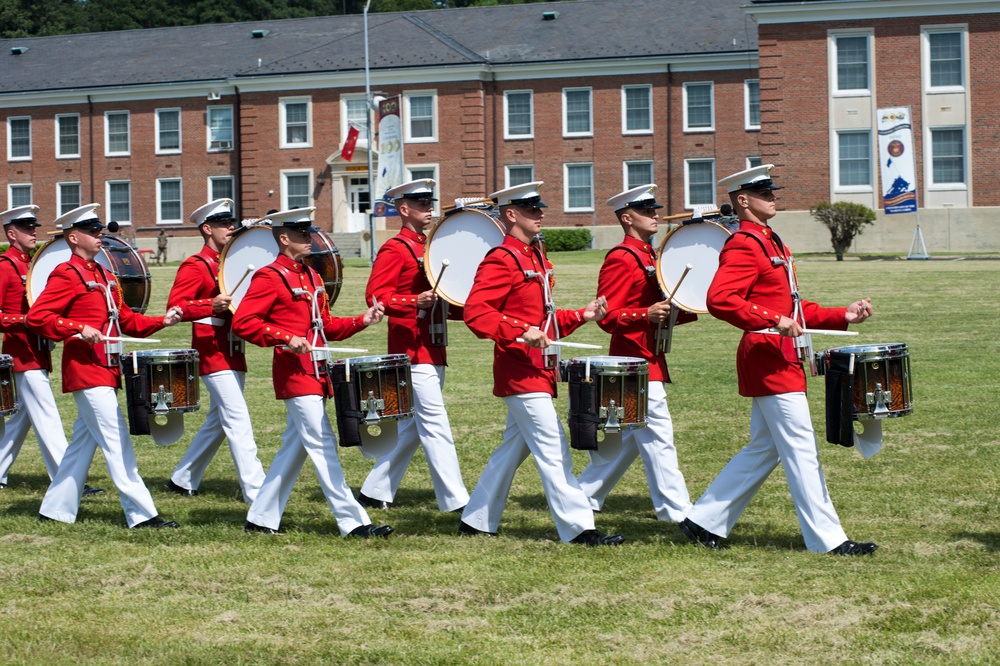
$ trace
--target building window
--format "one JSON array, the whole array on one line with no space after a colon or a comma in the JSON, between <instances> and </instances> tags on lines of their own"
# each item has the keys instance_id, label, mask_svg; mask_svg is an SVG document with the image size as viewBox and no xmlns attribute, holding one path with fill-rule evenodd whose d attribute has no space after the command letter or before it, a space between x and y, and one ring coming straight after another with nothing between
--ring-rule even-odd
<instances>
[{"instance_id":1,"label":"building window","mask_svg":"<svg viewBox=\"0 0 1000 666\"><path fill-rule=\"evenodd\" d=\"M208 137L208 151L229 151L233 149L234 145L233 116L233 106L215 106L207 108Z\"/></svg>"},{"instance_id":2,"label":"building window","mask_svg":"<svg viewBox=\"0 0 1000 666\"><path fill-rule=\"evenodd\" d=\"M436 97L435 93L421 92L410 92L404 94L404 112L406 116L405 126L406 130L405 141L410 142L433 142L437 140L436 115L435 111Z\"/></svg>"},{"instance_id":3,"label":"building window","mask_svg":"<svg viewBox=\"0 0 1000 666\"><path fill-rule=\"evenodd\" d=\"M131 224L131 190L130 181L108 181L107 186L108 214L108 221L115 221L121 224Z\"/></svg>"},{"instance_id":4,"label":"building window","mask_svg":"<svg viewBox=\"0 0 1000 666\"><path fill-rule=\"evenodd\" d=\"M509 165L505 167L506 175L506 187L510 187L534 181L534 165Z\"/></svg>"},{"instance_id":5,"label":"building window","mask_svg":"<svg viewBox=\"0 0 1000 666\"><path fill-rule=\"evenodd\" d=\"M81 206L81 185L78 181L73 183L59 183L57 187L58 209L58 215L62 215Z\"/></svg>"},{"instance_id":6,"label":"building window","mask_svg":"<svg viewBox=\"0 0 1000 666\"><path fill-rule=\"evenodd\" d=\"M931 88L960 88L964 86L964 33L960 31L941 32L935 31L926 33L927 41L927 58L929 66L929 82Z\"/></svg>"},{"instance_id":7,"label":"building window","mask_svg":"<svg viewBox=\"0 0 1000 666\"><path fill-rule=\"evenodd\" d=\"M653 161L629 161L624 163L624 185L626 190L648 184L654 183L653 172Z\"/></svg>"},{"instance_id":8,"label":"building window","mask_svg":"<svg viewBox=\"0 0 1000 666\"><path fill-rule=\"evenodd\" d=\"M569 212L585 212L594 210L593 165L589 164L568 164L564 165L565 189L564 195L565 199L564 211Z\"/></svg>"},{"instance_id":9,"label":"building window","mask_svg":"<svg viewBox=\"0 0 1000 666\"><path fill-rule=\"evenodd\" d=\"M179 153L181 149L181 114L179 109L158 109L155 116L156 120L156 153Z\"/></svg>"},{"instance_id":10,"label":"building window","mask_svg":"<svg viewBox=\"0 0 1000 666\"><path fill-rule=\"evenodd\" d=\"M347 135L351 127L355 127L359 132L359 142L363 141L367 142L368 130L368 124L370 120L366 98L363 96L345 96L341 96L342 107L341 111L343 120L342 127L342 134L343 140L346 140Z\"/></svg>"},{"instance_id":11,"label":"building window","mask_svg":"<svg viewBox=\"0 0 1000 666\"><path fill-rule=\"evenodd\" d=\"M310 147L312 143L310 118L311 112L311 100L307 98L280 99L279 110L281 130L280 148L291 148Z\"/></svg>"},{"instance_id":12,"label":"building window","mask_svg":"<svg viewBox=\"0 0 1000 666\"><path fill-rule=\"evenodd\" d=\"M870 88L869 79L869 37L865 35L835 35L836 69L836 91L841 92L868 92Z\"/></svg>"},{"instance_id":13,"label":"building window","mask_svg":"<svg viewBox=\"0 0 1000 666\"><path fill-rule=\"evenodd\" d=\"M504 95L505 123L504 129L506 138L531 138L533 134L533 91L506 91Z\"/></svg>"},{"instance_id":14,"label":"building window","mask_svg":"<svg viewBox=\"0 0 1000 666\"><path fill-rule=\"evenodd\" d=\"M161 179L157 181L158 190L157 194L158 204L158 224L179 224L183 222L182 189L181 179Z\"/></svg>"},{"instance_id":15,"label":"building window","mask_svg":"<svg viewBox=\"0 0 1000 666\"><path fill-rule=\"evenodd\" d=\"M861 189L869 190L872 186L872 167L871 136L870 131L846 131L837 133L838 143L838 171L837 182L838 188Z\"/></svg>"},{"instance_id":16,"label":"building window","mask_svg":"<svg viewBox=\"0 0 1000 666\"><path fill-rule=\"evenodd\" d=\"M640 85L636 86L623 86L622 91L623 125L622 129L624 134L648 133L652 131L652 87L648 85Z\"/></svg>"},{"instance_id":17,"label":"building window","mask_svg":"<svg viewBox=\"0 0 1000 666\"><path fill-rule=\"evenodd\" d=\"M715 159L696 160L698 159L685 160L685 208L706 205L715 205Z\"/></svg>"},{"instance_id":18,"label":"building window","mask_svg":"<svg viewBox=\"0 0 1000 666\"><path fill-rule=\"evenodd\" d=\"M592 125L591 98L592 91L589 87L584 89L563 89L563 136L591 136L593 132Z\"/></svg>"},{"instance_id":19,"label":"building window","mask_svg":"<svg viewBox=\"0 0 1000 666\"><path fill-rule=\"evenodd\" d=\"M8 118L8 160L31 160L31 117L23 117L13 118Z\"/></svg>"},{"instance_id":20,"label":"building window","mask_svg":"<svg viewBox=\"0 0 1000 666\"><path fill-rule=\"evenodd\" d=\"M947 129L931 129L931 162L932 166L931 185L957 186L966 184L965 169L965 136L964 128L949 128Z\"/></svg>"},{"instance_id":21,"label":"building window","mask_svg":"<svg viewBox=\"0 0 1000 666\"><path fill-rule=\"evenodd\" d=\"M215 200L225 198L233 200L235 199L234 177L230 176L224 177L209 177L209 184L210 200Z\"/></svg>"},{"instance_id":22,"label":"building window","mask_svg":"<svg viewBox=\"0 0 1000 666\"><path fill-rule=\"evenodd\" d=\"M69 115L56 115L57 139L57 158L80 158L80 131L79 133L80 118L78 114L73 114Z\"/></svg>"},{"instance_id":23,"label":"building window","mask_svg":"<svg viewBox=\"0 0 1000 666\"><path fill-rule=\"evenodd\" d=\"M282 173L282 209L305 208L312 206L311 186L312 180L312 171L290 171Z\"/></svg>"},{"instance_id":24,"label":"building window","mask_svg":"<svg viewBox=\"0 0 1000 666\"><path fill-rule=\"evenodd\" d=\"M753 79L751 80L745 80L745 128L748 130L759 130L761 126L759 80Z\"/></svg>"},{"instance_id":25,"label":"building window","mask_svg":"<svg viewBox=\"0 0 1000 666\"><path fill-rule=\"evenodd\" d=\"M128 155L130 151L129 111L105 112L106 156L115 156Z\"/></svg>"},{"instance_id":26,"label":"building window","mask_svg":"<svg viewBox=\"0 0 1000 666\"><path fill-rule=\"evenodd\" d=\"M31 184L12 184L7 188L9 189L8 200L11 208L19 206L29 205L33 203L32 198L32 188Z\"/></svg>"},{"instance_id":27,"label":"building window","mask_svg":"<svg viewBox=\"0 0 1000 666\"><path fill-rule=\"evenodd\" d=\"M683 87L684 131L714 131L713 82L700 82L698 83L685 83Z\"/></svg>"},{"instance_id":28,"label":"building window","mask_svg":"<svg viewBox=\"0 0 1000 666\"><path fill-rule=\"evenodd\" d=\"M762 158L758 156L748 156L746 159L746 168L748 169L757 167L762 165Z\"/></svg>"}]
</instances>

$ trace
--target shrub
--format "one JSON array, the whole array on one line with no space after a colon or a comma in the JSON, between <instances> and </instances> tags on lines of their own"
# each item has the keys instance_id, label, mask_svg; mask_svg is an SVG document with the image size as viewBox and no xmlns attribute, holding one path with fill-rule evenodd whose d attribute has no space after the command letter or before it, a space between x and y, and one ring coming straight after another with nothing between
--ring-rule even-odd
<instances>
[{"instance_id":1,"label":"shrub","mask_svg":"<svg viewBox=\"0 0 1000 666\"><path fill-rule=\"evenodd\" d=\"M824 202L813 206L810 210L811 215L824 224L830 231L832 244L838 261L842 261L844 253L849 249L855 237L861 235L865 225L873 224L877 216L873 210L862 204L843 202L833 203Z\"/></svg>"},{"instance_id":2,"label":"shrub","mask_svg":"<svg viewBox=\"0 0 1000 666\"><path fill-rule=\"evenodd\" d=\"M586 229L570 228L556 228L543 230L543 235L546 245L546 251L550 252L571 251L589 249L591 246L591 235L590 231Z\"/></svg>"}]
</instances>

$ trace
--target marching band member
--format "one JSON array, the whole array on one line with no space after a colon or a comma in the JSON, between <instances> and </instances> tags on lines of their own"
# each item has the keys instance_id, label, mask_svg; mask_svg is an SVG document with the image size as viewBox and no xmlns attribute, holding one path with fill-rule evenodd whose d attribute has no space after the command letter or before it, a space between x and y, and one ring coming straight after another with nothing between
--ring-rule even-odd
<instances>
[{"instance_id":1,"label":"marching band member","mask_svg":"<svg viewBox=\"0 0 1000 666\"><path fill-rule=\"evenodd\" d=\"M179 524L159 518L150 494L139 474L132 443L116 396L121 383L120 354L122 350L121 334L144 337L180 321L182 314L177 307L170 308L162 319L135 313L125 304L119 284L95 259L102 246L101 231L104 227L95 211L99 204L89 204L68 212L55 221L64 231L72 256L53 270L44 289L31 306L25 320L28 329L50 340L63 340L62 373L63 393L72 393L78 407L78 414L68 447L41 505L39 519L73 523L76 519L85 481L96 447L102 448L110 478L118 490L129 527L177 528Z\"/></svg>"},{"instance_id":2,"label":"marching band member","mask_svg":"<svg viewBox=\"0 0 1000 666\"><path fill-rule=\"evenodd\" d=\"M257 270L233 318L233 330L236 335L258 346L274 348L272 368L276 398L285 401L287 420L281 446L248 513L245 530L272 534L277 533L286 504L307 455L315 465L319 482L342 535L366 538L388 536L394 530L389 526L374 526L346 483L337 452L337 442L326 412L326 402L332 395L332 385L326 369L329 352L323 352L327 339L342 340L381 320L384 309L380 304L355 317L331 317L322 280L316 272L301 262L311 250L312 215L314 207L279 212L268 215L280 253L273 263Z\"/></svg>"},{"instance_id":3,"label":"marching band member","mask_svg":"<svg viewBox=\"0 0 1000 666\"><path fill-rule=\"evenodd\" d=\"M739 228L721 250L719 267L708 292L707 305L711 314L745 331L736 354L740 395L753 398L749 444L734 456L691 509L680 528L689 539L717 549L726 538L758 489L778 463L782 464L807 550L840 555L870 555L878 545L848 540L828 494L806 397L806 379L795 339L803 335L805 324L818 329L846 330L848 324L864 322L872 313L870 299L858 300L846 308L826 308L799 298L791 254L767 224L776 214L775 186L769 174L774 165L762 165L723 178L718 184L726 189L740 220ZM777 329L780 336L753 332L769 328Z\"/></svg>"},{"instance_id":4,"label":"marching band member","mask_svg":"<svg viewBox=\"0 0 1000 666\"><path fill-rule=\"evenodd\" d=\"M179 268L168 299L168 306L179 306L184 312L184 321L192 321L192 346L199 354L199 372L210 397L210 405L206 419L167 482L168 489L181 495L196 496L206 470L225 438L228 442L245 503L252 503L265 477L263 467L257 455L257 448L243 391L247 368L242 342L231 337L230 295L221 294L218 283L219 259L235 220L232 199L218 199L196 209L189 217L203 237L204 245L200 252L184 260Z\"/></svg>"},{"instance_id":5,"label":"marching band member","mask_svg":"<svg viewBox=\"0 0 1000 666\"><path fill-rule=\"evenodd\" d=\"M52 368L50 344L25 328L24 317L28 310L26 291L27 274L31 258L29 253L35 249L38 205L24 205L4 211L0 216L10 248L0 257L0 328L4 335L3 353L11 356L19 410L7 419L5 430L0 439L0 489L7 487L9 470L17 457L30 428L34 428L41 452L50 480L54 476L67 447L66 437L52 391L49 376ZM84 495L103 493L103 489L84 486Z\"/></svg>"},{"instance_id":6,"label":"marching band member","mask_svg":"<svg viewBox=\"0 0 1000 666\"><path fill-rule=\"evenodd\" d=\"M683 520L691 504L683 475L679 468L664 383L670 382L665 355L657 349L657 332L670 316L671 305L663 296L656 274L656 252L650 244L657 231L659 205L655 199L656 184L649 184L630 189L608 199L607 204L613 208L625 232L624 240L607 254L599 275L598 294L606 294L608 302L607 315L597 324L611 335L609 355L641 358L649 363L647 427L621 431L622 447L616 459L605 463L591 462L577 479L588 496L595 511L601 509L607 496L637 456L641 456L657 519L678 523ZM683 312L677 314L676 324L695 321L696 315Z\"/></svg>"},{"instance_id":7,"label":"marching band member","mask_svg":"<svg viewBox=\"0 0 1000 666\"><path fill-rule=\"evenodd\" d=\"M496 534L516 470L529 454L534 456L549 507L561 541L597 546L623 543L623 535L607 535L595 529L590 501L572 473L572 463L566 437L554 407L557 365L550 365L543 351L550 347L551 341L605 315L605 301L599 297L580 310L556 310L551 295L552 266L530 242L540 231L545 208L538 191L542 182L533 182L505 189L490 196L500 207L501 220L508 230L502 245L490 251L478 268L464 311L465 322L477 337L494 340L494 395L502 398L509 409L502 443L490 458L463 513L459 528L459 534Z\"/></svg>"},{"instance_id":8,"label":"marching band member","mask_svg":"<svg viewBox=\"0 0 1000 666\"><path fill-rule=\"evenodd\" d=\"M435 180L421 179L402 184L387 191L387 196L392 197L402 224L400 232L382 246L374 262L366 290L366 302L384 304L388 322L388 354L406 354L410 359L414 418L399 421L397 444L391 452L379 458L360 490L358 500L364 506L384 509L389 507L418 445L423 445L439 509L443 511L461 510L470 498L462 478L455 446L442 394L446 362L446 347L431 340L431 324L440 317L441 325L446 326L445 318L462 319L461 307L449 313L449 305L435 294L425 273L423 263L426 238L423 232L432 223Z\"/></svg>"}]
</instances>

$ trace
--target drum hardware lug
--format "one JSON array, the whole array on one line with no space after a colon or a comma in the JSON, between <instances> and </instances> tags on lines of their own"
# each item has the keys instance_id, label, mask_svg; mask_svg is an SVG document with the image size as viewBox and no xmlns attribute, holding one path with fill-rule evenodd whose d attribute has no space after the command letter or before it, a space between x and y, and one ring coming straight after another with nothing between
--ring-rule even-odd
<instances>
[{"instance_id":1,"label":"drum hardware lug","mask_svg":"<svg viewBox=\"0 0 1000 666\"><path fill-rule=\"evenodd\" d=\"M891 391L883 391L881 383L875 382L875 391L866 394L866 402L869 407L875 406L872 414L873 418L877 420L886 418L889 414L889 410L887 405L891 405L892 398Z\"/></svg>"},{"instance_id":2,"label":"drum hardware lug","mask_svg":"<svg viewBox=\"0 0 1000 666\"><path fill-rule=\"evenodd\" d=\"M170 409L170 405L173 403L174 397L172 392L166 392L164 385L160 385L159 390L152 397L155 404L153 411L157 414L166 414Z\"/></svg>"},{"instance_id":3,"label":"drum hardware lug","mask_svg":"<svg viewBox=\"0 0 1000 666\"><path fill-rule=\"evenodd\" d=\"M606 420L603 426L604 432L620 432L621 428L619 420L624 418L624 407L616 407L615 400L610 400L607 407L602 406L599 410L599 417Z\"/></svg>"},{"instance_id":4,"label":"drum hardware lug","mask_svg":"<svg viewBox=\"0 0 1000 666\"><path fill-rule=\"evenodd\" d=\"M377 412L384 410L384 400L380 398L376 399L373 391L369 391L367 399L362 401L361 406L362 408L368 410L365 419L365 423L376 423L382 419Z\"/></svg>"}]
</instances>

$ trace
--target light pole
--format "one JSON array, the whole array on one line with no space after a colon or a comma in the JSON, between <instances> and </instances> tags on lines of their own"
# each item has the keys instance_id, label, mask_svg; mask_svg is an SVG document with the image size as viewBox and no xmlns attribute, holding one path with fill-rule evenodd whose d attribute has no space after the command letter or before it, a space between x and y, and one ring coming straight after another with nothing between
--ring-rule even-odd
<instances>
[{"instance_id":1,"label":"light pole","mask_svg":"<svg viewBox=\"0 0 1000 666\"><path fill-rule=\"evenodd\" d=\"M369 196L368 223L370 238L370 262L374 261L376 250L374 212L375 191L374 187L372 154L373 146L372 119L372 98L370 80L368 26L368 12L372 0L366 0L363 14L364 26L364 48L366 103L367 133L368 149L368 178Z\"/></svg>"}]
</instances>

